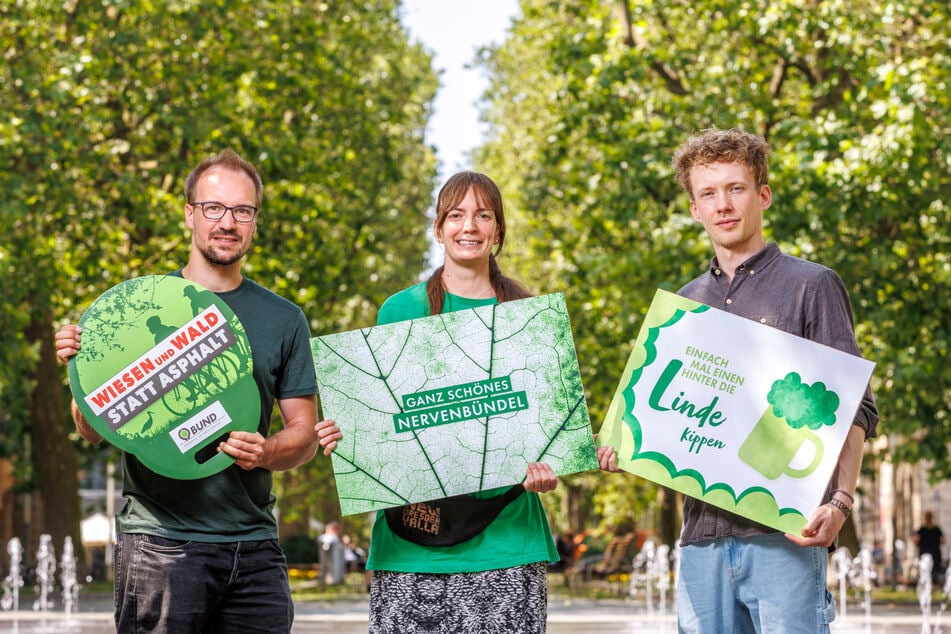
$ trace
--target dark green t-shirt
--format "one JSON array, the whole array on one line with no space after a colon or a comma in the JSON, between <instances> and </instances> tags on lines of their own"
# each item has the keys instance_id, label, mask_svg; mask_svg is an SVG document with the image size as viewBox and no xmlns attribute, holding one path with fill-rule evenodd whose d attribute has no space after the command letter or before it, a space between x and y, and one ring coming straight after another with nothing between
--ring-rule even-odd
<instances>
[{"instance_id":1,"label":"dark green t-shirt","mask_svg":"<svg viewBox=\"0 0 951 634\"><path fill-rule=\"evenodd\" d=\"M378 512L373 528L367 569L415 573L465 573L513 567L538 562L555 562L559 559L545 512L538 494L526 492L505 507L499 515L483 532L471 539L454 546L442 547L422 546L398 537L390 530L382 510ZM378 315L378 325L429 316L429 308L424 282L391 296L382 306ZM447 293L443 313L495 304L495 298L479 300L469 299ZM507 487L473 494L478 497L488 497L503 494Z\"/></svg>"},{"instance_id":2,"label":"dark green t-shirt","mask_svg":"<svg viewBox=\"0 0 951 634\"><path fill-rule=\"evenodd\" d=\"M123 494L128 500L116 518L119 532L149 534L174 539L210 542L274 539L278 536L276 520L272 512L275 500L272 491L272 471L258 468L249 471L233 465L215 475L195 480L178 480L160 475L147 468L131 454L123 452L124 470ZM246 330L252 352L253 376L258 388L262 407L257 430L267 436L275 400L316 394L316 380L310 348L310 331L306 318L298 306L245 278L237 289L217 294L234 312ZM172 274L181 277L181 271Z\"/></svg>"}]
</instances>

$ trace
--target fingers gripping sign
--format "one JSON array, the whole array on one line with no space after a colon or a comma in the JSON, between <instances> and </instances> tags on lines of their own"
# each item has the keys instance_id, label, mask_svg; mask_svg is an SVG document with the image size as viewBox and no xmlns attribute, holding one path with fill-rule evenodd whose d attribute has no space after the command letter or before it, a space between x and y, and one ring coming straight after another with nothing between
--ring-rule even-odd
<instances>
[{"instance_id":1,"label":"fingers gripping sign","mask_svg":"<svg viewBox=\"0 0 951 634\"><path fill-rule=\"evenodd\" d=\"M342 438L342 432L333 420L321 420L315 426L315 430L318 436L319 443L325 455L329 456Z\"/></svg>"},{"instance_id":2,"label":"fingers gripping sign","mask_svg":"<svg viewBox=\"0 0 951 634\"><path fill-rule=\"evenodd\" d=\"M234 431L229 434L227 441L220 443L218 449L222 452L234 458L236 464L243 469L248 470L258 467L266 460L266 440L261 434L256 432L252 433L239 431Z\"/></svg>"},{"instance_id":3,"label":"fingers gripping sign","mask_svg":"<svg viewBox=\"0 0 951 634\"><path fill-rule=\"evenodd\" d=\"M526 478L524 485L525 490L531 492L542 493L554 490L557 486L557 478L551 466L546 463L528 463Z\"/></svg>"}]
</instances>

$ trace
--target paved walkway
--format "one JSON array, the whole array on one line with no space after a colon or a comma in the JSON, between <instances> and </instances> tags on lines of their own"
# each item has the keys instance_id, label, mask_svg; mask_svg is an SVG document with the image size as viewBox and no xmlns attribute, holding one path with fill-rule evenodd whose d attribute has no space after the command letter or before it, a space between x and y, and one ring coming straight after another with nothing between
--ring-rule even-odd
<instances>
[{"instance_id":1,"label":"paved walkway","mask_svg":"<svg viewBox=\"0 0 951 634\"><path fill-rule=\"evenodd\" d=\"M598 634L636 632L641 633L676 634L675 618L669 610L648 612L643 601L625 600L551 599L549 603L548 634ZM15 612L0 611L0 633L32 634L45 633L89 634L110 634L115 631L112 623L111 596L87 596L80 599L79 611L67 617L61 609L44 614L30 610ZM365 633L367 629L367 599L296 602L295 634L350 634ZM924 618L914 606L873 606L871 618L866 619L862 608L850 605L845 619L838 618L831 628L834 634L918 634L929 631L923 628ZM943 631L951 631L951 614L945 614L940 622ZM937 620L933 615L929 624L936 630Z\"/></svg>"}]
</instances>

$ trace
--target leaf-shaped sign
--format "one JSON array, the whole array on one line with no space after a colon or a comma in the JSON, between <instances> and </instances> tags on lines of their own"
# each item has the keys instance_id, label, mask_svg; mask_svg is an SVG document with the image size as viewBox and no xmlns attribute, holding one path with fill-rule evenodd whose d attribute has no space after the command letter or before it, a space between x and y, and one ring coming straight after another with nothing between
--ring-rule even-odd
<instances>
[{"instance_id":1,"label":"leaf-shaped sign","mask_svg":"<svg viewBox=\"0 0 951 634\"><path fill-rule=\"evenodd\" d=\"M312 344L321 401L325 414L336 421L344 436L332 455L342 513L346 515L521 483L529 462L546 462L560 475L597 468L596 453L563 295L553 294L314 338Z\"/></svg>"}]
</instances>

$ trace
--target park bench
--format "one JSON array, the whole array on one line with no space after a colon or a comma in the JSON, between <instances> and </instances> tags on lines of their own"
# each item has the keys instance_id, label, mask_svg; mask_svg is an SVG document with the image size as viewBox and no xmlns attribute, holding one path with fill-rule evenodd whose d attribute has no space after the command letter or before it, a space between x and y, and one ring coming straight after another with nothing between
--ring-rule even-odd
<instances>
[{"instance_id":1,"label":"park bench","mask_svg":"<svg viewBox=\"0 0 951 634\"><path fill-rule=\"evenodd\" d=\"M631 551L635 543L635 533L630 532L620 535L613 536L607 544L603 552L583 557L573 564L565 573L565 579L569 587L575 588L577 583L587 583L597 580L605 580L618 582L619 588L623 586L621 575L630 574L632 563Z\"/></svg>"}]
</instances>

